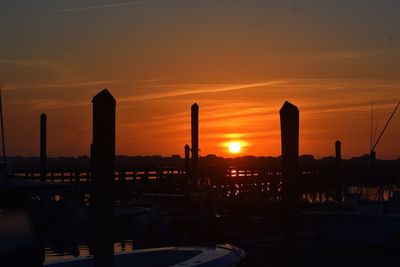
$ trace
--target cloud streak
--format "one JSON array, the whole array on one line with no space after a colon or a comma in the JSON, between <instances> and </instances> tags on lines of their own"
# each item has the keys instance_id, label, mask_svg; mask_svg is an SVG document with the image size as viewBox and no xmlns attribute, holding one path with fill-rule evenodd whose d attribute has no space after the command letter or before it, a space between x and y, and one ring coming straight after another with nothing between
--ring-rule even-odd
<instances>
[{"instance_id":1,"label":"cloud streak","mask_svg":"<svg viewBox=\"0 0 400 267\"><path fill-rule=\"evenodd\" d=\"M162 99L166 98L183 96L196 95L200 94L219 93L254 88L255 88L280 84L285 82L283 81L269 81L265 82L251 83L245 84L241 84L221 86L208 86L204 88L180 90L168 92L162 92L150 94L134 97L126 97L119 100L122 102L152 100Z\"/></svg>"},{"instance_id":2,"label":"cloud streak","mask_svg":"<svg viewBox=\"0 0 400 267\"><path fill-rule=\"evenodd\" d=\"M320 61L332 61L351 60L355 60L364 59L372 57L385 55L389 55L392 53L397 53L397 51L393 50L361 50L357 51L353 50L353 51L349 50L351 51L336 51L324 53L314 53L306 55L302 55L301 58L302 59Z\"/></svg>"},{"instance_id":3,"label":"cloud streak","mask_svg":"<svg viewBox=\"0 0 400 267\"><path fill-rule=\"evenodd\" d=\"M0 64L6 64L13 65L21 67L34 67L53 68L64 69L68 69L68 67L62 64L54 62L46 61L35 60L17 59L0 59Z\"/></svg>"},{"instance_id":4,"label":"cloud streak","mask_svg":"<svg viewBox=\"0 0 400 267\"><path fill-rule=\"evenodd\" d=\"M120 81L112 80L99 80L97 81L87 81L67 82L49 83L27 84L11 84L4 86L5 91L6 90L25 89L29 88L36 89L42 89L63 88L76 88L92 86L105 85L114 84L119 82Z\"/></svg>"},{"instance_id":5,"label":"cloud streak","mask_svg":"<svg viewBox=\"0 0 400 267\"><path fill-rule=\"evenodd\" d=\"M72 12L87 11L96 9L111 8L127 6L137 6L145 4L153 3L157 2L154 0L147 0L149 1L130 2L125 2L112 4L102 5L90 6L75 8L70 8L57 10L50 12L53 13L65 13Z\"/></svg>"}]
</instances>

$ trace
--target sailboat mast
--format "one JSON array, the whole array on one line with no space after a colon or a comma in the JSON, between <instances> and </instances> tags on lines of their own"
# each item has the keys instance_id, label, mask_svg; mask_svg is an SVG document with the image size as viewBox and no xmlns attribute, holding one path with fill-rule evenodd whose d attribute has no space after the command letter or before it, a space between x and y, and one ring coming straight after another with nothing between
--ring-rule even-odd
<instances>
[{"instance_id":1,"label":"sailboat mast","mask_svg":"<svg viewBox=\"0 0 400 267\"><path fill-rule=\"evenodd\" d=\"M0 83L0 118L1 134L2 146L3 160L5 165L6 163L6 158L7 160L6 153L5 137L4 130L4 126L3 113L2 96L2 88Z\"/></svg>"},{"instance_id":2,"label":"sailboat mast","mask_svg":"<svg viewBox=\"0 0 400 267\"><path fill-rule=\"evenodd\" d=\"M371 118L370 139L370 151L372 151L373 141L374 143L373 136L373 128L374 112L374 102L372 99L371 108Z\"/></svg>"}]
</instances>

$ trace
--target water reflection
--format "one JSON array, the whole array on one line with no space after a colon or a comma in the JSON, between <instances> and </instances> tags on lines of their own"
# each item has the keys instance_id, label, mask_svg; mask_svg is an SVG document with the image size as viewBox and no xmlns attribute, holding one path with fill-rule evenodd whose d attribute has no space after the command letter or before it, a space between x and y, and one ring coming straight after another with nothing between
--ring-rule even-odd
<instances>
[{"instance_id":1,"label":"water reflection","mask_svg":"<svg viewBox=\"0 0 400 267\"><path fill-rule=\"evenodd\" d=\"M66 250L62 250L56 249L53 247L49 247L49 246L45 248L45 261L47 262L57 260L69 259L82 256L89 256L90 254L89 246L86 244L80 244L76 246L69 248ZM128 252L133 250L133 240L125 240L123 241L114 243L114 250L116 253L121 252Z\"/></svg>"},{"instance_id":2,"label":"water reflection","mask_svg":"<svg viewBox=\"0 0 400 267\"><path fill-rule=\"evenodd\" d=\"M231 168L227 176L228 180L218 184L213 184L212 189L214 194L217 199L259 199L280 200L283 190L282 172L272 172L264 173L260 176L258 173ZM346 190L346 194L341 201L347 201L356 197L360 201L389 201L393 196L394 192L400 190L395 186L379 186L366 185L362 186L348 186ZM314 175L314 172L303 172L304 180L303 187L298 190L302 191L300 196L303 201L310 203L322 203L336 201L338 193L333 185L328 183L326 185L314 186L307 177L307 175Z\"/></svg>"}]
</instances>

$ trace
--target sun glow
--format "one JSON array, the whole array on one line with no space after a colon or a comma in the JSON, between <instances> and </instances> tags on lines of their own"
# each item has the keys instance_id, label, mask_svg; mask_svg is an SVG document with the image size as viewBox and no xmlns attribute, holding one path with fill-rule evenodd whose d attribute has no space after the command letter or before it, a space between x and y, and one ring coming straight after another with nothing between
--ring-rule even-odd
<instances>
[{"instance_id":1,"label":"sun glow","mask_svg":"<svg viewBox=\"0 0 400 267\"><path fill-rule=\"evenodd\" d=\"M241 144L238 142L231 142L230 144L229 142L228 148L231 153L236 154L240 152L242 147L241 148Z\"/></svg>"}]
</instances>

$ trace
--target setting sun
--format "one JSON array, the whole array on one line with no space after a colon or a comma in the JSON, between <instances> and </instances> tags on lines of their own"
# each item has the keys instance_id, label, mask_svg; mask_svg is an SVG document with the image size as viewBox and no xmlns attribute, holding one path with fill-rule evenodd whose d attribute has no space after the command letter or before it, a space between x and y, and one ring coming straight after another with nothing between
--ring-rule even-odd
<instances>
[{"instance_id":1,"label":"setting sun","mask_svg":"<svg viewBox=\"0 0 400 267\"><path fill-rule=\"evenodd\" d=\"M231 142L230 144L229 142L228 148L231 153L236 154L240 152L241 150L241 144L238 142Z\"/></svg>"}]
</instances>

